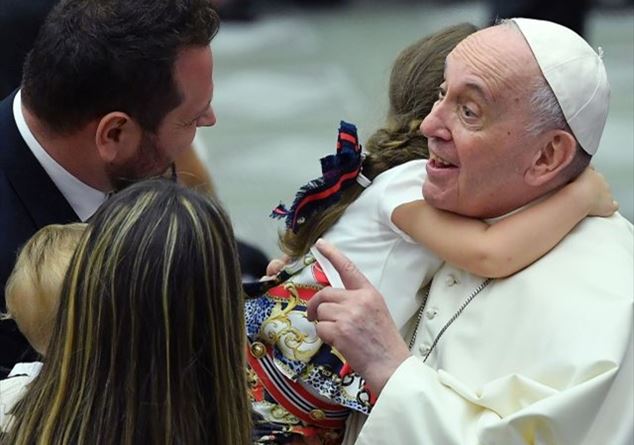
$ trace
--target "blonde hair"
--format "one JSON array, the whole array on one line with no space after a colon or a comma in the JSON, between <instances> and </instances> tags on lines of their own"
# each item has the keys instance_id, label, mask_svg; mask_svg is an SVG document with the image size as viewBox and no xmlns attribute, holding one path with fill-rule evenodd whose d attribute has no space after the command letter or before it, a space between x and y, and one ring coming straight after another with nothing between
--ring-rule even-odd
<instances>
[{"instance_id":1,"label":"blonde hair","mask_svg":"<svg viewBox=\"0 0 634 445\"><path fill-rule=\"evenodd\" d=\"M229 220L215 201L169 181L153 180L133 185L114 196L94 216L71 261L61 295L60 309L47 357L41 372L13 411L14 417L8 429L7 444L89 444L197 444L210 443L244 445L250 443L250 415L245 372L245 340L242 291L234 239Z\"/></svg>"},{"instance_id":2,"label":"blonde hair","mask_svg":"<svg viewBox=\"0 0 634 445\"><path fill-rule=\"evenodd\" d=\"M7 310L6 318L14 319L20 330L35 350L41 354L45 354L53 329L53 325L57 314L62 283L72 256L78 243L86 228L84 222L64 225L57 224L45 226L33 235L21 249L13 270L6 283L5 291Z\"/></svg>"}]
</instances>

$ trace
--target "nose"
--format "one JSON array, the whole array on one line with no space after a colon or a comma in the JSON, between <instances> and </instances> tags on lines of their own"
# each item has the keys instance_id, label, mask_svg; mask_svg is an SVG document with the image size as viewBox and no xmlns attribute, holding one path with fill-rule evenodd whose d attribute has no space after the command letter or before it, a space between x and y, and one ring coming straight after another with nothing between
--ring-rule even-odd
<instances>
[{"instance_id":1,"label":"nose","mask_svg":"<svg viewBox=\"0 0 634 445\"><path fill-rule=\"evenodd\" d=\"M212 106L210 106L205 114L201 116L197 122L197 127L210 127L216 124L216 116Z\"/></svg>"},{"instance_id":2,"label":"nose","mask_svg":"<svg viewBox=\"0 0 634 445\"><path fill-rule=\"evenodd\" d=\"M437 102L433 107L430 113L422 120L420 127L420 131L426 138L435 138L445 140L451 140L451 134L445 123L445 116L443 115L443 111L442 103Z\"/></svg>"}]
</instances>

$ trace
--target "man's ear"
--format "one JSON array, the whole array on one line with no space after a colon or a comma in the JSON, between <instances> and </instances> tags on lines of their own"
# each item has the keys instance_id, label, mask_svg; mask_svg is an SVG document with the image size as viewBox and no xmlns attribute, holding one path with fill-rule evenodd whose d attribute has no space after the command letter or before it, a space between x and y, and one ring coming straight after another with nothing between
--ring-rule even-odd
<instances>
[{"instance_id":1,"label":"man's ear","mask_svg":"<svg viewBox=\"0 0 634 445\"><path fill-rule=\"evenodd\" d=\"M133 155L139 145L143 133L141 127L128 114L121 112L111 112L102 117L98 124L95 136L95 141L98 152L102 160L106 163L112 163L120 160L127 159Z\"/></svg>"},{"instance_id":2,"label":"man's ear","mask_svg":"<svg viewBox=\"0 0 634 445\"><path fill-rule=\"evenodd\" d=\"M577 145L575 138L568 132L564 130L552 130L545 136L541 149L536 152L533 159L530 167L525 173L525 177L526 183L532 186L540 186L549 182L558 176L570 163L576 155Z\"/></svg>"}]
</instances>

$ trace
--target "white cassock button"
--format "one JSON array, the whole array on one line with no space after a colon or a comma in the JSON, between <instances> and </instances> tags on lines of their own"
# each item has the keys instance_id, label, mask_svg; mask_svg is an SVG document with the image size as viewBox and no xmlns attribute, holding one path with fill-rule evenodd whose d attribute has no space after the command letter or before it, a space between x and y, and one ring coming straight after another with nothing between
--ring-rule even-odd
<instances>
[{"instance_id":1,"label":"white cassock button","mask_svg":"<svg viewBox=\"0 0 634 445\"><path fill-rule=\"evenodd\" d=\"M423 344L419 345L419 352L424 356L428 354L430 350L430 346L426 344Z\"/></svg>"},{"instance_id":2,"label":"white cassock button","mask_svg":"<svg viewBox=\"0 0 634 445\"><path fill-rule=\"evenodd\" d=\"M434 307L426 309L425 314L427 318L427 319L431 320L435 318L438 313L438 309Z\"/></svg>"},{"instance_id":3,"label":"white cassock button","mask_svg":"<svg viewBox=\"0 0 634 445\"><path fill-rule=\"evenodd\" d=\"M458 281L455 276L456 275L450 274L449 274L446 279L446 285L449 287L451 287L458 283Z\"/></svg>"}]
</instances>

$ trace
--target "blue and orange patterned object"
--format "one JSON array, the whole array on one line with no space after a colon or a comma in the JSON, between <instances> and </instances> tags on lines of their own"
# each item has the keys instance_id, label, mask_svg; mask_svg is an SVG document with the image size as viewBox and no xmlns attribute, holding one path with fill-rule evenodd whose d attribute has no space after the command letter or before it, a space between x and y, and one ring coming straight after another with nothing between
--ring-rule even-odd
<instances>
[{"instance_id":1,"label":"blue and orange patterned object","mask_svg":"<svg viewBox=\"0 0 634 445\"><path fill-rule=\"evenodd\" d=\"M316 332L315 324L307 319L306 310L307 304L314 294L329 283L320 266L309 252L304 258L285 267L286 281L269 289L261 296L247 300L245 307L246 328L248 340L248 376L251 400L254 416L254 443L278 444L289 443L297 436L317 437L322 444L334 445L341 442L346 418L351 409L368 414L374 400L361 377L352 370L339 352L321 341Z\"/></svg>"}]
</instances>

